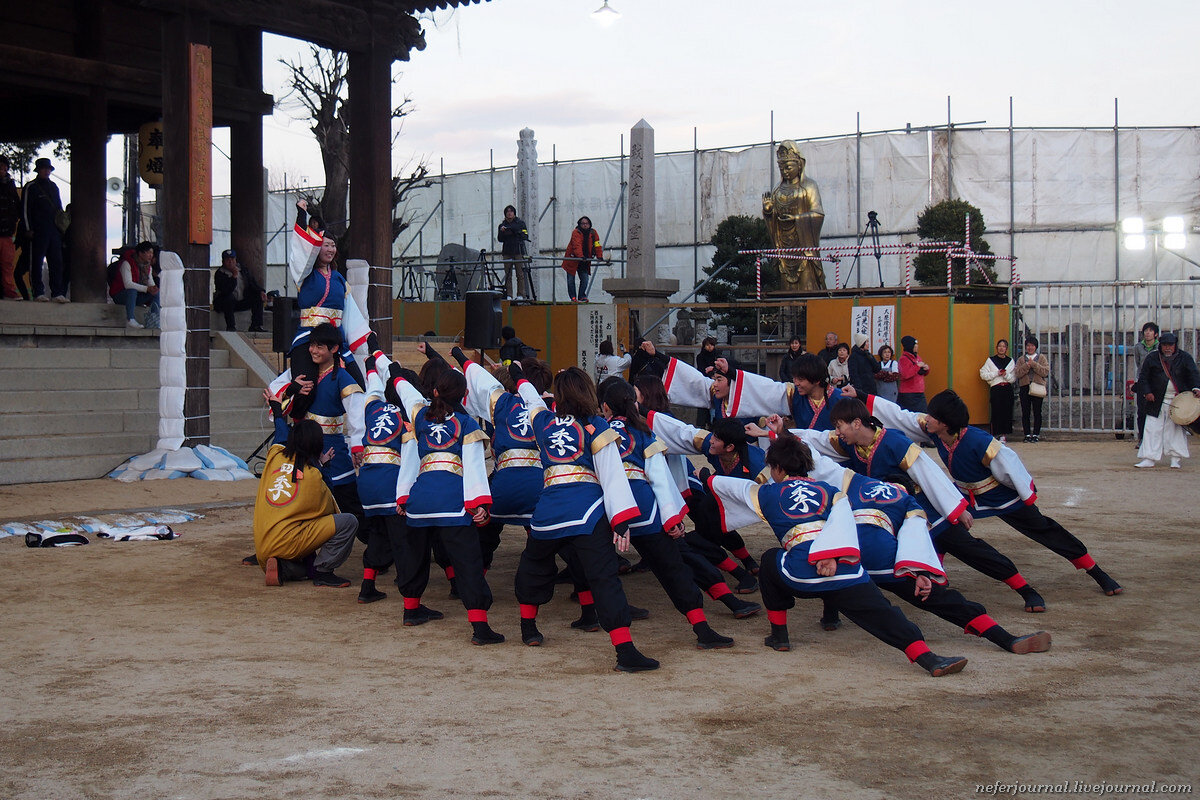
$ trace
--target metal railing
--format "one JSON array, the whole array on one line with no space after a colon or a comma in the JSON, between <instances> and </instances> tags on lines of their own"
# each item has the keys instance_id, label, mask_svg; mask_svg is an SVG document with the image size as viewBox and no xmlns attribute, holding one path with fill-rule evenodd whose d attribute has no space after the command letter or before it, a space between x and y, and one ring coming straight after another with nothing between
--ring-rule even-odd
<instances>
[{"instance_id":1,"label":"metal railing","mask_svg":"<svg viewBox=\"0 0 1200 800\"><path fill-rule=\"evenodd\" d=\"M1179 336L1179 347L1195 356L1198 345L1200 282L1191 281L1135 282L1055 283L1015 285L1010 291L1014 328L1011 340L1013 356L1020 354L1025 333L1035 335L1050 363L1049 393L1043 411L1044 428L1061 431L1133 433L1136 429L1136 403L1131 390L1141 365L1137 344L1143 324L1154 321L1163 332L1172 331Z\"/></svg>"}]
</instances>

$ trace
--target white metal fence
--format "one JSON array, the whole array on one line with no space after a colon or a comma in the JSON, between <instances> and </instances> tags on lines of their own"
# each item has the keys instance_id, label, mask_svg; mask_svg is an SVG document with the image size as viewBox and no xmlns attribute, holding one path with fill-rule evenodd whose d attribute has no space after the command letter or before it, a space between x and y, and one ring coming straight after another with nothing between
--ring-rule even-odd
<instances>
[{"instance_id":1,"label":"white metal fence","mask_svg":"<svg viewBox=\"0 0 1200 800\"><path fill-rule=\"evenodd\" d=\"M1198 345L1200 282L1193 281L1054 283L1028 284L1010 289L1014 325L1012 351L1019 355L1025 333L1038 337L1041 350L1050 360L1050 387L1044 410L1044 429L1065 431L1130 433L1135 430L1136 405L1130 390L1141 366L1134 347L1146 322L1155 322L1163 332L1172 331L1179 336L1179 347L1195 356Z\"/></svg>"}]
</instances>

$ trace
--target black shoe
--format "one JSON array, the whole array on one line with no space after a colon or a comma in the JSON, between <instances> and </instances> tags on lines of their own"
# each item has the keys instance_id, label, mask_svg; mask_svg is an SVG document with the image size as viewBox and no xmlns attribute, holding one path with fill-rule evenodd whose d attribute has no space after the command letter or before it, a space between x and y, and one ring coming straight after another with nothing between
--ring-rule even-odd
<instances>
[{"instance_id":1,"label":"black shoe","mask_svg":"<svg viewBox=\"0 0 1200 800\"><path fill-rule=\"evenodd\" d=\"M593 609L590 613L585 611L580 618L570 623L570 628L585 632L595 632L599 630L600 625Z\"/></svg>"},{"instance_id":2,"label":"black shoe","mask_svg":"<svg viewBox=\"0 0 1200 800\"><path fill-rule=\"evenodd\" d=\"M360 592L357 601L360 604L367 604L379 601L386 598L387 594L373 587L368 589L364 587Z\"/></svg>"},{"instance_id":3,"label":"black shoe","mask_svg":"<svg viewBox=\"0 0 1200 800\"><path fill-rule=\"evenodd\" d=\"M622 575L630 573L633 567L630 561L622 556L618 556L618 574Z\"/></svg>"},{"instance_id":4,"label":"black shoe","mask_svg":"<svg viewBox=\"0 0 1200 800\"><path fill-rule=\"evenodd\" d=\"M931 677L941 677L959 672L967 665L967 659L964 657L943 657L932 654L935 657L925 666Z\"/></svg>"},{"instance_id":5,"label":"black shoe","mask_svg":"<svg viewBox=\"0 0 1200 800\"><path fill-rule=\"evenodd\" d=\"M729 609L733 614L736 619L742 619L750 617L761 611L761 605L757 603L742 600L732 595L725 595L721 600Z\"/></svg>"},{"instance_id":6,"label":"black shoe","mask_svg":"<svg viewBox=\"0 0 1200 800\"><path fill-rule=\"evenodd\" d=\"M758 580L753 576L747 573L732 589L738 594L746 594L754 592L758 589Z\"/></svg>"},{"instance_id":7,"label":"black shoe","mask_svg":"<svg viewBox=\"0 0 1200 800\"><path fill-rule=\"evenodd\" d=\"M473 625L474 631L471 640L471 644L481 646L503 643L506 638L501 634L492 630L486 622L484 623L476 623Z\"/></svg>"},{"instance_id":8,"label":"black shoe","mask_svg":"<svg viewBox=\"0 0 1200 800\"><path fill-rule=\"evenodd\" d=\"M1026 443L1030 443L1034 440L1033 439L1032 435L1028 434L1027 433L1024 437L1024 442Z\"/></svg>"},{"instance_id":9,"label":"black shoe","mask_svg":"<svg viewBox=\"0 0 1200 800\"><path fill-rule=\"evenodd\" d=\"M828 631L835 631L839 629L842 624L839 616L836 612L830 616L823 615L820 620L820 625L823 630Z\"/></svg>"},{"instance_id":10,"label":"black shoe","mask_svg":"<svg viewBox=\"0 0 1200 800\"><path fill-rule=\"evenodd\" d=\"M748 556L744 559L740 559L744 567L751 575L756 576L760 573L760 567L757 561L752 556Z\"/></svg>"},{"instance_id":11,"label":"black shoe","mask_svg":"<svg viewBox=\"0 0 1200 800\"><path fill-rule=\"evenodd\" d=\"M638 672L655 670L660 666L659 662L640 653L631 642L618 646L617 661L613 671L630 672Z\"/></svg>"},{"instance_id":12,"label":"black shoe","mask_svg":"<svg viewBox=\"0 0 1200 800\"><path fill-rule=\"evenodd\" d=\"M1027 584L1018 591L1024 600L1025 606L1024 610L1028 613L1042 613L1046 611L1046 604L1044 600L1037 591Z\"/></svg>"},{"instance_id":13,"label":"black shoe","mask_svg":"<svg viewBox=\"0 0 1200 800\"><path fill-rule=\"evenodd\" d=\"M779 637L773 634L764 638L764 645L780 652L787 652L791 650L790 639Z\"/></svg>"},{"instance_id":14,"label":"black shoe","mask_svg":"<svg viewBox=\"0 0 1200 800\"><path fill-rule=\"evenodd\" d=\"M427 607L422 604L416 609L405 609L403 616L403 626L417 626L432 621L440 620L444 618L444 613Z\"/></svg>"},{"instance_id":15,"label":"black shoe","mask_svg":"<svg viewBox=\"0 0 1200 800\"><path fill-rule=\"evenodd\" d=\"M535 647L542 645L544 641L544 637L537 628L535 620L531 619L521 619L521 630L522 642L527 646Z\"/></svg>"},{"instance_id":16,"label":"black shoe","mask_svg":"<svg viewBox=\"0 0 1200 800\"><path fill-rule=\"evenodd\" d=\"M1123 592L1123 587L1100 568L1097 565L1087 572L1097 583L1105 594L1109 596L1114 596Z\"/></svg>"},{"instance_id":17,"label":"black shoe","mask_svg":"<svg viewBox=\"0 0 1200 800\"><path fill-rule=\"evenodd\" d=\"M256 554L251 554L241 560L240 564L244 566L258 566L258 560Z\"/></svg>"},{"instance_id":18,"label":"black shoe","mask_svg":"<svg viewBox=\"0 0 1200 800\"><path fill-rule=\"evenodd\" d=\"M1032 443L1036 443L1040 442L1040 435L1034 434L1031 438Z\"/></svg>"},{"instance_id":19,"label":"black shoe","mask_svg":"<svg viewBox=\"0 0 1200 800\"><path fill-rule=\"evenodd\" d=\"M632 621L643 620L648 619L650 613L648 609L637 607L632 605L628 605Z\"/></svg>"},{"instance_id":20,"label":"black shoe","mask_svg":"<svg viewBox=\"0 0 1200 800\"><path fill-rule=\"evenodd\" d=\"M331 572L316 572L312 580L313 586L323 588L345 588L351 585L351 580L339 576Z\"/></svg>"},{"instance_id":21,"label":"black shoe","mask_svg":"<svg viewBox=\"0 0 1200 800\"><path fill-rule=\"evenodd\" d=\"M1043 630L1036 633L1015 637L1007 649L1012 653L1021 655L1048 651L1051 646L1051 635Z\"/></svg>"},{"instance_id":22,"label":"black shoe","mask_svg":"<svg viewBox=\"0 0 1200 800\"><path fill-rule=\"evenodd\" d=\"M720 635L709 627L705 625L706 629L697 633L696 649L701 650L724 649L733 647L735 643L732 638Z\"/></svg>"}]
</instances>

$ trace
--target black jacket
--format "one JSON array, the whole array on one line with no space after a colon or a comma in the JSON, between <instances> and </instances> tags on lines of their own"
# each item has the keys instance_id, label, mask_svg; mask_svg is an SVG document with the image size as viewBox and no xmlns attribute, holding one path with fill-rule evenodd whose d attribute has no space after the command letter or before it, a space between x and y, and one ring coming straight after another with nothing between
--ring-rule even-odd
<instances>
[{"instance_id":1,"label":"black jacket","mask_svg":"<svg viewBox=\"0 0 1200 800\"><path fill-rule=\"evenodd\" d=\"M669 365L669 357L658 351L653 357L640 348L631 354L630 375L631 380L636 377L643 374L654 375L660 378L664 375Z\"/></svg>"},{"instance_id":2,"label":"black jacket","mask_svg":"<svg viewBox=\"0 0 1200 800\"><path fill-rule=\"evenodd\" d=\"M852 347L848 361L850 383L860 395L877 393L877 383L875 377L880 368L876 359L868 352L859 347Z\"/></svg>"},{"instance_id":3,"label":"black jacket","mask_svg":"<svg viewBox=\"0 0 1200 800\"><path fill-rule=\"evenodd\" d=\"M781 360L779 371L779 381L789 383L792 381L792 366L804 353L802 351L793 355L790 348L784 354Z\"/></svg>"},{"instance_id":4,"label":"black jacket","mask_svg":"<svg viewBox=\"0 0 1200 800\"><path fill-rule=\"evenodd\" d=\"M1178 393L1200 387L1200 373L1192 356L1177 347L1175 353L1169 358L1162 356L1161 350L1148 354L1140 367L1136 390L1141 395L1152 394L1154 399L1146 402L1146 416L1154 417L1160 414L1162 403L1168 384L1167 369L1169 371Z\"/></svg>"},{"instance_id":5,"label":"black jacket","mask_svg":"<svg viewBox=\"0 0 1200 800\"><path fill-rule=\"evenodd\" d=\"M706 351L702 347L697 355L695 363L696 368L706 377L710 378L714 375L710 372L705 371L710 367L715 367L715 363L716 359L720 358L721 354L719 349L715 349L710 353Z\"/></svg>"},{"instance_id":6,"label":"black jacket","mask_svg":"<svg viewBox=\"0 0 1200 800\"><path fill-rule=\"evenodd\" d=\"M214 301L219 297L232 295L236 291L237 279L222 266L215 271L214 278ZM243 297L261 295L263 289L257 282L251 272L242 266L239 271L244 280Z\"/></svg>"},{"instance_id":7,"label":"black jacket","mask_svg":"<svg viewBox=\"0 0 1200 800\"><path fill-rule=\"evenodd\" d=\"M498 225L497 239L502 245L502 256L525 256L525 247L524 242L528 240L527 226L521 218L515 217L512 221L504 220Z\"/></svg>"},{"instance_id":8,"label":"black jacket","mask_svg":"<svg viewBox=\"0 0 1200 800\"><path fill-rule=\"evenodd\" d=\"M21 201L14 181L10 178L0 182L0 236L12 236L21 217Z\"/></svg>"},{"instance_id":9,"label":"black jacket","mask_svg":"<svg viewBox=\"0 0 1200 800\"><path fill-rule=\"evenodd\" d=\"M55 226L57 214L63 210L58 186L52 181L38 177L27 183L23 189L24 213L27 227L30 231L40 235L51 229L57 230Z\"/></svg>"}]
</instances>

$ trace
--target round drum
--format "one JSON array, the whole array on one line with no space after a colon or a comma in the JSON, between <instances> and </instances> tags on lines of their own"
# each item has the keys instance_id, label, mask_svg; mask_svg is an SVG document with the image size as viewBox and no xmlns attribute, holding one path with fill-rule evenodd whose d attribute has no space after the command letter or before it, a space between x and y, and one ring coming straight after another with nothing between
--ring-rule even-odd
<instances>
[{"instance_id":1,"label":"round drum","mask_svg":"<svg viewBox=\"0 0 1200 800\"><path fill-rule=\"evenodd\" d=\"M1200 419L1200 399L1189 391L1178 394L1173 398L1168 412L1171 420L1181 426L1190 428L1193 432L1200 433L1200 423L1196 422Z\"/></svg>"}]
</instances>

